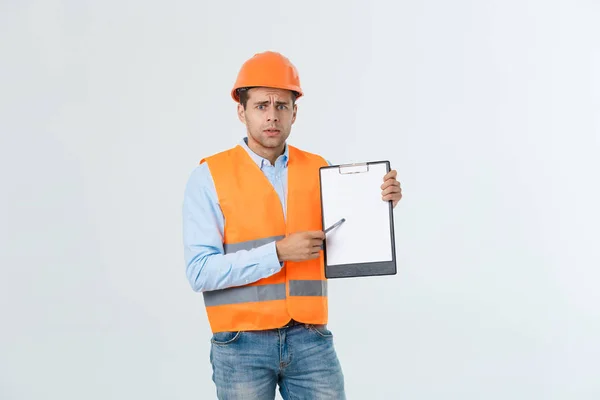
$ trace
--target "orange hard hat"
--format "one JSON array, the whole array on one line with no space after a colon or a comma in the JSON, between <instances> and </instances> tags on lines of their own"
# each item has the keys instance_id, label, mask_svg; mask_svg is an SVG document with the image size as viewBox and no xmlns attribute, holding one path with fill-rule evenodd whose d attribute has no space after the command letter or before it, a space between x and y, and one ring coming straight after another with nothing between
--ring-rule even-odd
<instances>
[{"instance_id":1,"label":"orange hard hat","mask_svg":"<svg viewBox=\"0 0 600 400\"><path fill-rule=\"evenodd\" d=\"M238 89L250 87L267 87L291 90L297 93L297 99L303 95L300 85L299 76L296 68L286 57L279 53L271 51L256 54L242 65L231 93L232 98L239 103Z\"/></svg>"}]
</instances>

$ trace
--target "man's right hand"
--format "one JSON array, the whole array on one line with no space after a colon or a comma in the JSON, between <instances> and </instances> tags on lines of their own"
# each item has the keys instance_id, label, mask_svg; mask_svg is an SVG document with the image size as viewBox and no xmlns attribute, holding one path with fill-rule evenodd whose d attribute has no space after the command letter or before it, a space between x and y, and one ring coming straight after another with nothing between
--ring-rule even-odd
<instances>
[{"instance_id":1,"label":"man's right hand","mask_svg":"<svg viewBox=\"0 0 600 400\"><path fill-rule=\"evenodd\" d=\"M294 233L281 240L276 242L277 254L280 261L304 261L318 258L325 235L323 231L306 231L304 232Z\"/></svg>"}]
</instances>

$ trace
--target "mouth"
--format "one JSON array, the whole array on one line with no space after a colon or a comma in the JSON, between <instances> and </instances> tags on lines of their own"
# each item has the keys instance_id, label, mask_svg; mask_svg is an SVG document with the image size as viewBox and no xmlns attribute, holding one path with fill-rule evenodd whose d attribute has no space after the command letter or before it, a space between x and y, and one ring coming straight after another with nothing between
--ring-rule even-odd
<instances>
[{"instance_id":1,"label":"mouth","mask_svg":"<svg viewBox=\"0 0 600 400\"><path fill-rule=\"evenodd\" d=\"M269 136L275 136L280 134L280 130L276 129L265 129L263 132Z\"/></svg>"}]
</instances>

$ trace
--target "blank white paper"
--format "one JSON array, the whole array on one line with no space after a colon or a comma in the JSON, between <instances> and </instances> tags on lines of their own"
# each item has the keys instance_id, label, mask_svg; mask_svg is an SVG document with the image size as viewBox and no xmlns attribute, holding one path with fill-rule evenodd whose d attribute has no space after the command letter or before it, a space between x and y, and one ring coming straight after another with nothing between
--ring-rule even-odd
<instances>
[{"instance_id":1,"label":"blank white paper","mask_svg":"<svg viewBox=\"0 0 600 400\"><path fill-rule=\"evenodd\" d=\"M387 261L392 261L389 202L382 200L381 189L383 178L387 172L386 163L370 164L368 172L341 174L338 168L329 168L321 170L322 209L324 221L324 230L342 218L347 220L326 234L327 265L335 265Z\"/></svg>"}]
</instances>

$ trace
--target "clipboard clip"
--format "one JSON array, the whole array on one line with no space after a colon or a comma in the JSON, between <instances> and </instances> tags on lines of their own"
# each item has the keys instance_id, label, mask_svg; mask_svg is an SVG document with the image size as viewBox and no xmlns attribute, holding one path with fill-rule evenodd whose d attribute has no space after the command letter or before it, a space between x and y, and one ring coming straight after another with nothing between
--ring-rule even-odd
<instances>
[{"instance_id":1,"label":"clipboard clip","mask_svg":"<svg viewBox=\"0 0 600 400\"><path fill-rule=\"evenodd\" d=\"M364 162L365 163L356 163L340 165L338 169L339 174L347 174L362 173L367 172L369 171L369 167L368 163Z\"/></svg>"}]
</instances>

